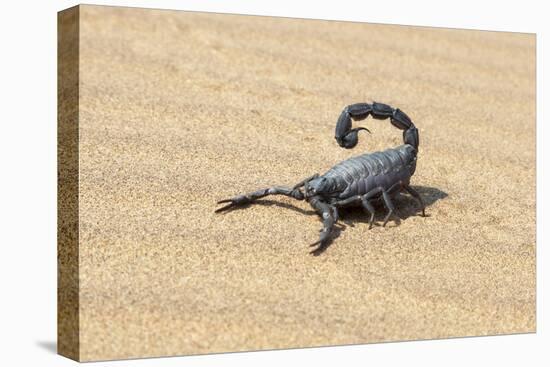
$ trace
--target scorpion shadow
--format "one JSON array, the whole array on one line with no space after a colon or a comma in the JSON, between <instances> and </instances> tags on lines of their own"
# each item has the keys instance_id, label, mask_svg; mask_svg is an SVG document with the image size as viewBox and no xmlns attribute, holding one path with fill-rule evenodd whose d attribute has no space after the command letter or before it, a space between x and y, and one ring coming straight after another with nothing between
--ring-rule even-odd
<instances>
[{"instance_id":1,"label":"scorpion shadow","mask_svg":"<svg viewBox=\"0 0 550 367\"><path fill-rule=\"evenodd\" d=\"M342 231L345 231L349 227L355 227L358 223L368 226L369 215L360 207L353 206L349 207L339 208L339 219L333 230L329 241L323 246L316 249L312 254L317 256L323 253L332 244L334 240L340 236ZM401 221L413 216L421 216L421 210L418 201L409 195L401 192L393 195L393 202L395 206L395 210L387 225L392 226L399 226ZM434 187L418 186L410 186L420 194L424 203L427 218L431 215L427 209L438 200L446 198L448 194ZM387 209L384 204L382 198L373 202L376 211L374 219L373 228L382 226L382 223L387 213Z\"/></svg>"},{"instance_id":2,"label":"scorpion shadow","mask_svg":"<svg viewBox=\"0 0 550 367\"><path fill-rule=\"evenodd\" d=\"M347 227L354 227L359 223L368 226L368 216L361 207L348 207L339 209L339 220L335 225L329 241L324 245L313 252L314 255L320 255L331 245L334 240L340 236L342 231L345 231ZM388 224L395 223L395 226L401 225L401 221L413 216L417 216L421 215L419 203L412 197L402 192L400 192L393 197L395 207L395 211ZM446 198L448 194L434 187L420 186L411 186L418 192L422 198L426 209L426 217L431 216L427 209L439 200ZM271 200L258 200L253 205L272 206L293 210L304 215L318 215L313 209L309 210L303 209L292 204ZM373 203L376 210L374 227L380 226L387 212L382 200L378 200Z\"/></svg>"},{"instance_id":3,"label":"scorpion shadow","mask_svg":"<svg viewBox=\"0 0 550 367\"><path fill-rule=\"evenodd\" d=\"M388 225L394 222L396 227L401 224L401 221L413 216L421 216L421 210L418 201L409 195L401 192L392 197L395 207L394 215L389 220ZM353 227L358 223L368 225L368 216L361 207L339 208L340 222L345 223L344 230L346 226ZM439 200L448 197L447 193L436 188L424 186L410 186L420 194L424 203L426 214L426 218L430 216L428 208ZM387 213L387 209L384 205L382 200L375 200L374 205L376 212L374 219L373 228L377 226L382 226L381 222L383 221Z\"/></svg>"}]
</instances>

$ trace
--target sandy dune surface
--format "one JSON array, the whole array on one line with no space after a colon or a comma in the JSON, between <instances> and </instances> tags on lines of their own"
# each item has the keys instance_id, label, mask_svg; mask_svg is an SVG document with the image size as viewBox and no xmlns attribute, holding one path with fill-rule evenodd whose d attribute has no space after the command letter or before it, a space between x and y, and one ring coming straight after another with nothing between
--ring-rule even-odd
<instances>
[{"instance_id":1,"label":"sandy dune surface","mask_svg":"<svg viewBox=\"0 0 550 367\"><path fill-rule=\"evenodd\" d=\"M159 356L529 332L535 331L535 35L167 11L81 6L80 23L80 344L82 360ZM218 200L271 185L291 185L352 155L402 144L401 132L386 121L368 119L359 123L370 128L353 151L341 149L333 140L335 121L344 105L375 100L400 108L414 120L420 132L420 153L412 184L426 200L428 217L420 217L414 200L405 194L395 199L400 220L368 230L367 217L359 210L344 211L332 245L319 257L308 255L309 245L318 238L321 222L307 203L279 196L223 215L213 214Z\"/></svg>"}]
</instances>

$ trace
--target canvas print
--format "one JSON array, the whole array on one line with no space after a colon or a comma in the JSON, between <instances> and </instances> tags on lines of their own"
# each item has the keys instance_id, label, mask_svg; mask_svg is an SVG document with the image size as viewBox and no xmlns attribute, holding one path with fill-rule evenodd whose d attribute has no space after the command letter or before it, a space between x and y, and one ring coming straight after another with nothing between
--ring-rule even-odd
<instances>
[{"instance_id":1,"label":"canvas print","mask_svg":"<svg viewBox=\"0 0 550 367\"><path fill-rule=\"evenodd\" d=\"M535 296L535 34L499 32L83 5L61 11L58 17L58 352L70 358L85 361L245 351L536 332Z\"/></svg>"}]
</instances>

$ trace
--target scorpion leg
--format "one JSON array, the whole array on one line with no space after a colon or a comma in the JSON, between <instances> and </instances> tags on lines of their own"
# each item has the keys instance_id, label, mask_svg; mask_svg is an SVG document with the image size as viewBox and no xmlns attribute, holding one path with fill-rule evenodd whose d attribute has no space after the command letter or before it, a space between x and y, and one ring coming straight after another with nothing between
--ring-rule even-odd
<instances>
[{"instance_id":1,"label":"scorpion leg","mask_svg":"<svg viewBox=\"0 0 550 367\"><path fill-rule=\"evenodd\" d=\"M215 210L215 212L220 212L235 207L239 206L243 206L249 204L258 199L270 195L283 195L288 196L294 198L298 200L304 200L304 196L302 192L298 189L291 188L285 187L273 187L269 188L263 189L249 193L239 195L232 198L228 199L221 200L216 203L220 204L225 203L229 203L229 204Z\"/></svg>"},{"instance_id":2,"label":"scorpion leg","mask_svg":"<svg viewBox=\"0 0 550 367\"><path fill-rule=\"evenodd\" d=\"M394 212L395 208L393 202L392 202L389 194L387 191L383 191L382 195L384 202L388 209L388 212L385 218L383 223L383 227L385 227L391 216Z\"/></svg>"},{"instance_id":3,"label":"scorpion leg","mask_svg":"<svg viewBox=\"0 0 550 367\"><path fill-rule=\"evenodd\" d=\"M340 207L344 207L351 204L360 203L362 198L358 195L352 197L345 199L332 203L332 205L334 212L334 217L335 223L338 219L338 212L337 208Z\"/></svg>"},{"instance_id":4,"label":"scorpion leg","mask_svg":"<svg viewBox=\"0 0 550 367\"><path fill-rule=\"evenodd\" d=\"M412 196L417 199L421 207L422 212L422 216L426 217L425 210L425 205L419 193L411 187L409 186L404 186L404 189Z\"/></svg>"},{"instance_id":5,"label":"scorpion leg","mask_svg":"<svg viewBox=\"0 0 550 367\"><path fill-rule=\"evenodd\" d=\"M363 208L370 214L369 223L369 229L371 229L373 225L374 221L375 213L375 209L371 203L370 204L369 200L364 197L361 198Z\"/></svg>"},{"instance_id":6,"label":"scorpion leg","mask_svg":"<svg viewBox=\"0 0 550 367\"><path fill-rule=\"evenodd\" d=\"M371 203L367 195L356 195L349 198L335 202L334 205L338 207L345 206L352 204L361 204L364 210L370 214L369 221L369 229L371 229L373 225L374 221L375 213L376 212L374 207ZM374 192L379 192L376 188Z\"/></svg>"},{"instance_id":7,"label":"scorpion leg","mask_svg":"<svg viewBox=\"0 0 550 367\"><path fill-rule=\"evenodd\" d=\"M329 242L331 233L334 225L337 219L337 210L335 206L327 204L317 197L313 197L308 201L323 219L323 228L321 232L319 240L310 245L310 247L319 246L310 252L311 254L318 255L325 250Z\"/></svg>"},{"instance_id":8,"label":"scorpion leg","mask_svg":"<svg viewBox=\"0 0 550 367\"><path fill-rule=\"evenodd\" d=\"M349 198L335 202L333 205L339 207L345 206L353 204L361 204L364 210L370 214L369 221L369 229L371 229L373 225L374 221L375 213L375 209L367 197L367 195L356 195Z\"/></svg>"},{"instance_id":9,"label":"scorpion leg","mask_svg":"<svg viewBox=\"0 0 550 367\"><path fill-rule=\"evenodd\" d=\"M361 203L361 197L360 195L356 195L346 199L340 200L334 203L333 205L340 207L348 206L348 205Z\"/></svg>"}]
</instances>

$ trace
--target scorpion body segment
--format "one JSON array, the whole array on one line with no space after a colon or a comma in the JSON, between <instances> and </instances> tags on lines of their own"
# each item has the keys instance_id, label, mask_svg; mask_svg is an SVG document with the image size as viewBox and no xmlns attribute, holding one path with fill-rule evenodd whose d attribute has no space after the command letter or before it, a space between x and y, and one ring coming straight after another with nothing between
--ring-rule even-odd
<instances>
[{"instance_id":1,"label":"scorpion body segment","mask_svg":"<svg viewBox=\"0 0 550 367\"><path fill-rule=\"evenodd\" d=\"M384 227L396 209L390 196L404 190L418 201L424 217L424 204L419 194L409 185L411 177L415 173L419 141L418 131L409 117L403 112L388 105L375 102L371 104L363 103L352 104L344 108L337 121L335 132L335 139L340 146L349 149L356 147L358 140L358 132L362 130L370 131L364 127L352 128L352 120L359 121L371 116L379 120L390 118L392 125L403 131L403 145L383 151L359 155L340 162L321 175L316 174L301 181L293 187L273 187L260 190L217 202L229 204L216 210L218 212L248 204L268 195L285 195L298 200L306 200L322 218L323 226L320 237L312 246L318 246L311 252L317 255L324 251L330 240L330 235L334 225L338 219L338 208L349 206L361 206L369 215L369 229L372 228L376 211L374 201L383 201L388 210L383 223Z\"/></svg>"},{"instance_id":2,"label":"scorpion body segment","mask_svg":"<svg viewBox=\"0 0 550 367\"><path fill-rule=\"evenodd\" d=\"M373 118L381 120L390 118L391 124L403 131L403 137L404 143L410 145L418 150L419 141L418 132L411 120L405 113L388 105L381 103L373 102L373 104L361 103L350 105L344 108L338 119L335 131L335 138L340 146L349 149L355 147L358 141L358 131L363 130L369 131L365 128L352 128L352 120L359 121L364 119L371 115Z\"/></svg>"},{"instance_id":3,"label":"scorpion body segment","mask_svg":"<svg viewBox=\"0 0 550 367\"><path fill-rule=\"evenodd\" d=\"M380 187L387 191L397 182L401 182L405 185L408 185L416 166L416 155L414 149L408 145L403 145L399 147L369 154L365 154L350 158L336 165L326 172L322 177L328 180L334 181L333 186L342 189L333 191L334 195L327 193L332 202L349 198L355 195L363 195L378 187Z\"/></svg>"}]
</instances>

